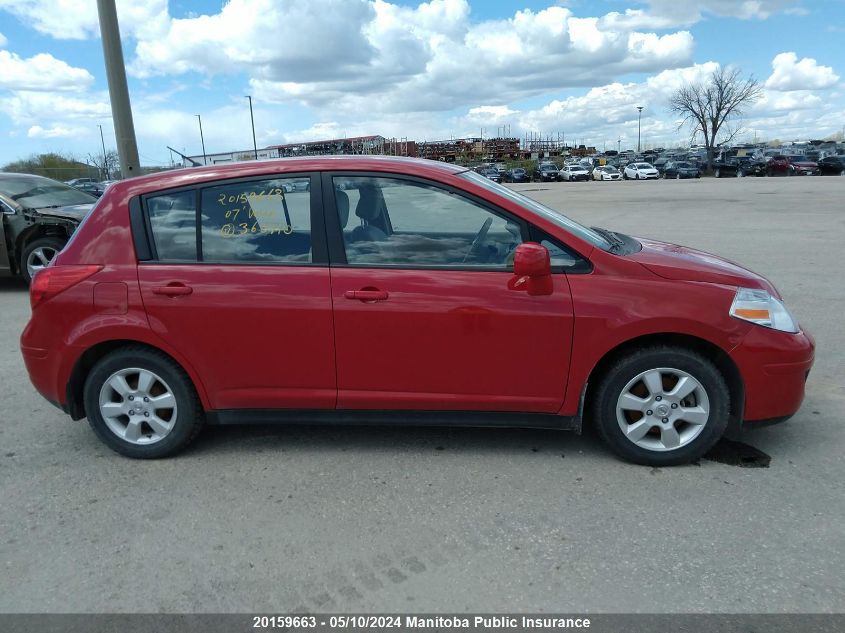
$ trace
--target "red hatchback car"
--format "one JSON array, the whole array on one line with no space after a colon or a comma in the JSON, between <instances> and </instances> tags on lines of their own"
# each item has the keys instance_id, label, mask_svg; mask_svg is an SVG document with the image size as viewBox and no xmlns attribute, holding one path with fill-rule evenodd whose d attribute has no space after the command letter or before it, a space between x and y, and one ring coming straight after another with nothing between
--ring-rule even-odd
<instances>
[{"instance_id":1,"label":"red hatchback car","mask_svg":"<svg viewBox=\"0 0 845 633\"><path fill-rule=\"evenodd\" d=\"M96 434L112 449L134 458L162 457L183 448L205 425L253 422L431 424L581 429L582 419L592 420L609 446L628 461L656 465L678 464L701 457L729 427L788 418L799 408L814 355L814 341L794 322L773 286L764 278L719 257L683 247L582 226L559 213L471 171L453 165L421 160L351 156L302 158L181 170L127 180L112 185L50 266L36 275L31 288L32 317L22 336L22 351L32 382L41 394L76 419L87 417Z\"/></svg>"}]
</instances>

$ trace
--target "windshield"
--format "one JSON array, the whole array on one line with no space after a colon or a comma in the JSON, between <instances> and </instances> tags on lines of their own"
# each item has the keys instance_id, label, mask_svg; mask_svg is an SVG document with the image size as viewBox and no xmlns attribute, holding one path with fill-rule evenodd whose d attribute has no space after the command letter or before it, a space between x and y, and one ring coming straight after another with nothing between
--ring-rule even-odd
<instances>
[{"instance_id":1,"label":"windshield","mask_svg":"<svg viewBox=\"0 0 845 633\"><path fill-rule=\"evenodd\" d=\"M645 163L639 163L634 166L638 169L651 169L653 168L651 164Z\"/></svg>"},{"instance_id":2,"label":"windshield","mask_svg":"<svg viewBox=\"0 0 845 633\"><path fill-rule=\"evenodd\" d=\"M583 226L559 212L502 185L482 177L470 170L457 175L466 179L539 215L581 239L605 251L610 251L611 243L594 230Z\"/></svg>"},{"instance_id":3,"label":"windshield","mask_svg":"<svg viewBox=\"0 0 845 633\"><path fill-rule=\"evenodd\" d=\"M97 199L82 191L51 179L38 176L5 176L0 178L0 190L11 199L24 207L33 209L95 203Z\"/></svg>"},{"instance_id":4,"label":"windshield","mask_svg":"<svg viewBox=\"0 0 845 633\"><path fill-rule=\"evenodd\" d=\"M618 169L616 167L612 166L606 166L602 169L607 173L618 173Z\"/></svg>"},{"instance_id":5,"label":"windshield","mask_svg":"<svg viewBox=\"0 0 845 633\"><path fill-rule=\"evenodd\" d=\"M542 165L538 168L542 171L555 171L557 170L556 166L545 164L547 165Z\"/></svg>"}]
</instances>

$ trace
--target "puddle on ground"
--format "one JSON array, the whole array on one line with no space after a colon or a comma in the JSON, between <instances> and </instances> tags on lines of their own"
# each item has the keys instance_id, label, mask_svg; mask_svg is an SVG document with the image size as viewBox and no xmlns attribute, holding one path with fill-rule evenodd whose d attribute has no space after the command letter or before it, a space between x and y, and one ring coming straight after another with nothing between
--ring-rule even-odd
<instances>
[{"instance_id":1,"label":"puddle on ground","mask_svg":"<svg viewBox=\"0 0 845 633\"><path fill-rule=\"evenodd\" d=\"M706 459L724 464L747 468L768 468L772 458L767 454L754 447L744 443L723 438L703 457Z\"/></svg>"}]
</instances>

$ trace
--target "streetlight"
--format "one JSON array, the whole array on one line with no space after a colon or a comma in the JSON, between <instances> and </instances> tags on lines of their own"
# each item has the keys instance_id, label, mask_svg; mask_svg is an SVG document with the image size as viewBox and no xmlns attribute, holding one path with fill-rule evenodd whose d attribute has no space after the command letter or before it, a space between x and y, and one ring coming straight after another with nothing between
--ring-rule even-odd
<instances>
[{"instance_id":1,"label":"streetlight","mask_svg":"<svg viewBox=\"0 0 845 633\"><path fill-rule=\"evenodd\" d=\"M199 114L195 115L198 119L202 146L203 154L203 164L207 166L207 160L203 134L201 120L201 116Z\"/></svg>"},{"instance_id":2,"label":"streetlight","mask_svg":"<svg viewBox=\"0 0 845 633\"><path fill-rule=\"evenodd\" d=\"M102 125L98 124L99 131L100 131L102 147L103 151L103 171L105 175L104 180L109 178L110 174L107 170L106 149L105 148L103 132Z\"/></svg>"},{"instance_id":3,"label":"streetlight","mask_svg":"<svg viewBox=\"0 0 845 633\"><path fill-rule=\"evenodd\" d=\"M641 135L641 113L643 109L643 106L637 106L638 112L638 141L637 152L639 153L641 150L641 145L640 141Z\"/></svg>"},{"instance_id":4,"label":"streetlight","mask_svg":"<svg viewBox=\"0 0 845 633\"><path fill-rule=\"evenodd\" d=\"M256 161L258 158L257 151L257 147L255 134L254 119L253 114L252 99L251 95L247 95L244 97L248 98L249 102L250 113L252 129L253 142L254 146L254 155Z\"/></svg>"}]
</instances>

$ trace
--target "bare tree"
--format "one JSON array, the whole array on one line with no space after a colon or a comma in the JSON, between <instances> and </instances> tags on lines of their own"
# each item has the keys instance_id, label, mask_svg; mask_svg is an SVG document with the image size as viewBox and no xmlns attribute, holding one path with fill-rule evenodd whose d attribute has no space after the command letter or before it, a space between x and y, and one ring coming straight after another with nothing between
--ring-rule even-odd
<instances>
[{"instance_id":1,"label":"bare tree","mask_svg":"<svg viewBox=\"0 0 845 633\"><path fill-rule=\"evenodd\" d=\"M104 156L102 153L94 155L88 154L88 162L96 166L99 170L101 179L106 180L110 178L112 173L117 173L119 166L119 157L116 150L108 150Z\"/></svg>"},{"instance_id":2,"label":"bare tree","mask_svg":"<svg viewBox=\"0 0 845 633\"><path fill-rule=\"evenodd\" d=\"M727 131L727 135L721 142L728 142L734 138L741 129L737 126L730 128L724 124L732 118L741 115L746 107L754 103L761 95L761 86L752 76L742 80L739 69L721 68L712 73L707 79L701 82L687 85L677 90L670 100L670 109L684 117L680 127L688 123L692 125L694 135L700 132L704 138L707 154L707 171L712 171L714 149L717 145L718 135Z\"/></svg>"}]
</instances>

